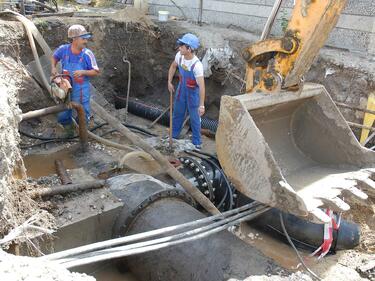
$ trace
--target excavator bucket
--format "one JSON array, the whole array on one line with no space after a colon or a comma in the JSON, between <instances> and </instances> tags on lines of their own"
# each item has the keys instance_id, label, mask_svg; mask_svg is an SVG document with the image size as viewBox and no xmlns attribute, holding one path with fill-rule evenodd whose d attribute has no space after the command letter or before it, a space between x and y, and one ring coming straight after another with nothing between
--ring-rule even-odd
<instances>
[{"instance_id":1,"label":"excavator bucket","mask_svg":"<svg viewBox=\"0 0 375 281\"><path fill-rule=\"evenodd\" d=\"M345 202L350 197L361 201L367 199L367 195L364 191L375 193L375 152L361 146L324 87L322 85L306 83L300 93L284 91L273 94L255 93L236 96L222 96L219 123L216 137L217 153L221 164L225 172L238 191L250 198L316 223L327 223L331 218L321 209L326 208L339 212L346 211L351 207Z\"/></svg>"}]
</instances>

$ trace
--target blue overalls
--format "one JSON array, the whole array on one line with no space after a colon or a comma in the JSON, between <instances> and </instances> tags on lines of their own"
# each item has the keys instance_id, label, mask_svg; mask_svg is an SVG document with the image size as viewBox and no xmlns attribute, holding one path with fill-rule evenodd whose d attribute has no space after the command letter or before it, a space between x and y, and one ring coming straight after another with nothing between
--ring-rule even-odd
<instances>
[{"instance_id":1,"label":"blue overalls","mask_svg":"<svg viewBox=\"0 0 375 281\"><path fill-rule=\"evenodd\" d=\"M193 71L196 63L193 64L190 71L184 69L181 64L182 58L181 58L178 66L179 72L179 83L177 88L176 95L174 103L173 120L172 137L177 139L181 132L187 109L190 116L190 123L192 131L192 143L195 145L201 145L201 120L198 111L199 106L200 102L199 87L196 81Z\"/></svg>"},{"instance_id":2,"label":"blue overalls","mask_svg":"<svg viewBox=\"0 0 375 281\"><path fill-rule=\"evenodd\" d=\"M71 101L78 103L83 105L85 112L86 122L88 122L90 115L90 87L89 78L86 76L82 76L74 78L73 73L77 70L85 70L84 53L83 49L78 56L77 61L72 61L72 57L69 56L68 49L62 58L61 62L63 73L69 75L71 78L72 84ZM72 109L59 113L57 117L59 123L63 125L68 125L72 123Z\"/></svg>"}]
</instances>

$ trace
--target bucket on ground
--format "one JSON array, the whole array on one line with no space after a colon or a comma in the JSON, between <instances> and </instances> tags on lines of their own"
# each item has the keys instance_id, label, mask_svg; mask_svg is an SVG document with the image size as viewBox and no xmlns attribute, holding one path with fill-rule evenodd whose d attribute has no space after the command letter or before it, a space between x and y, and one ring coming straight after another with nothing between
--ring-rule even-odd
<instances>
[{"instance_id":1,"label":"bucket on ground","mask_svg":"<svg viewBox=\"0 0 375 281\"><path fill-rule=\"evenodd\" d=\"M169 11L158 11L158 20L162 22L164 22L168 21L169 15Z\"/></svg>"}]
</instances>

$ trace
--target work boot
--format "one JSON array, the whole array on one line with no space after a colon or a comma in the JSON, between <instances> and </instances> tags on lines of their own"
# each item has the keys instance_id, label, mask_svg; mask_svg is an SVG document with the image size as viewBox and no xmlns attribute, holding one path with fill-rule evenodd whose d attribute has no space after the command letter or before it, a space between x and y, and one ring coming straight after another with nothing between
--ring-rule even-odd
<instances>
[{"instance_id":1,"label":"work boot","mask_svg":"<svg viewBox=\"0 0 375 281\"><path fill-rule=\"evenodd\" d=\"M72 124L67 124L69 125L64 125L64 137L67 138L73 138L75 134L75 132L74 125Z\"/></svg>"},{"instance_id":2,"label":"work boot","mask_svg":"<svg viewBox=\"0 0 375 281\"><path fill-rule=\"evenodd\" d=\"M202 145L198 144L196 145L195 146L196 151L197 150L201 150L202 149Z\"/></svg>"}]
</instances>

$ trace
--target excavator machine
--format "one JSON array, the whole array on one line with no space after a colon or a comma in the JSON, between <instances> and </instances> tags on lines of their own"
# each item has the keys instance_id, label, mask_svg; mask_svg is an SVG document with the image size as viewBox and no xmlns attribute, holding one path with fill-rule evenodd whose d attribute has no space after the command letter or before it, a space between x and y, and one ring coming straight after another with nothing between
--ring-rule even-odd
<instances>
[{"instance_id":1,"label":"excavator machine","mask_svg":"<svg viewBox=\"0 0 375 281\"><path fill-rule=\"evenodd\" d=\"M324 209L329 209L340 213L349 210L348 199L354 199L360 202L368 198L366 193L375 192L375 152L361 146L323 85L303 82L303 75L307 72L337 21L346 4L346 0L296 0L285 34L280 38L264 38L243 50L243 57L246 62L246 93L242 95L222 97L216 141L218 158L226 174L239 192L252 199L316 223L328 223L331 219Z\"/></svg>"}]
</instances>

